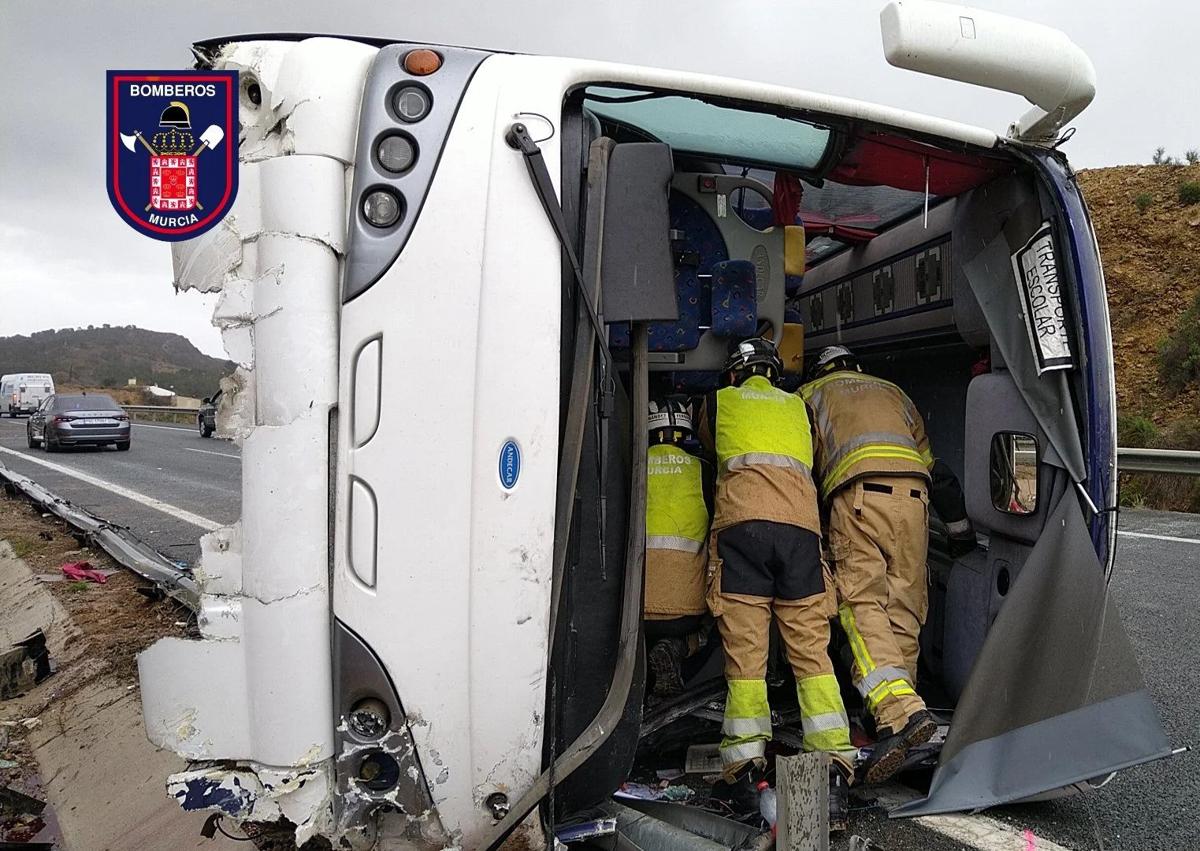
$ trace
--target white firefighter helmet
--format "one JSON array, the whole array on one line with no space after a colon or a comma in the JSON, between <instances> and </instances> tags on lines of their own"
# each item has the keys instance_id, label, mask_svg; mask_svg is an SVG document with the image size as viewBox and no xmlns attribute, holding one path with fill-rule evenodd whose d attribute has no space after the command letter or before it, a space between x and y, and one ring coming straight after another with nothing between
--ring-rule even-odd
<instances>
[{"instance_id":1,"label":"white firefighter helmet","mask_svg":"<svg viewBox=\"0 0 1200 851\"><path fill-rule=\"evenodd\" d=\"M827 373L840 369L858 369L858 360L851 350L841 345L827 346L819 352L812 366L811 378L815 378Z\"/></svg>"},{"instance_id":2,"label":"white firefighter helmet","mask_svg":"<svg viewBox=\"0 0 1200 851\"><path fill-rule=\"evenodd\" d=\"M666 398L660 401L650 400L649 407L648 428L651 434L661 429L671 429L685 431L690 434L693 430L691 417L684 402L675 398Z\"/></svg>"}]
</instances>

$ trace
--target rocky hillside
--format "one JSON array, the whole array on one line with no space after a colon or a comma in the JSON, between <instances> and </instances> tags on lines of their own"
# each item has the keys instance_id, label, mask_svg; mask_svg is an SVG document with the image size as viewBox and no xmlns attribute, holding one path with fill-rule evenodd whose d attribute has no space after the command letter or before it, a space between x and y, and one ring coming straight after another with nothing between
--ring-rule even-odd
<instances>
[{"instance_id":1,"label":"rocky hillside","mask_svg":"<svg viewBox=\"0 0 1200 851\"><path fill-rule=\"evenodd\" d=\"M1118 407L1123 413L1146 416L1162 428L1181 418L1200 416L1200 383L1193 382L1179 393L1171 392L1159 377L1158 352L1165 335L1179 330L1181 318L1200 292L1200 204L1182 205L1179 199L1179 184L1190 181L1200 182L1200 165L1183 167L1147 165L1085 170L1079 176L1101 247L1109 299L1117 367Z\"/></svg>"},{"instance_id":2,"label":"rocky hillside","mask_svg":"<svg viewBox=\"0 0 1200 851\"><path fill-rule=\"evenodd\" d=\"M130 378L136 378L139 383L173 387L179 395L198 397L210 395L217 386L220 378L233 372L236 364L202 354L190 341L179 335L125 326L40 331L27 336L0 337L0 373L27 372L51 372L57 384L91 387L122 388Z\"/></svg>"},{"instance_id":3,"label":"rocky hillside","mask_svg":"<svg viewBox=\"0 0 1200 851\"><path fill-rule=\"evenodd\" d=\"M1200 327L1200 185L1200 165L1148 165L1085 170L1079 176L1100 244L1106 278L1116 359L1118 408L1121 422L1121 444L1200 450ZM1160 477L1138 477L1125 482L1125 502L1200 511L1200 483ZM1195 183L1194 195L1184 188Z\"/></svg>"}]
</instances>

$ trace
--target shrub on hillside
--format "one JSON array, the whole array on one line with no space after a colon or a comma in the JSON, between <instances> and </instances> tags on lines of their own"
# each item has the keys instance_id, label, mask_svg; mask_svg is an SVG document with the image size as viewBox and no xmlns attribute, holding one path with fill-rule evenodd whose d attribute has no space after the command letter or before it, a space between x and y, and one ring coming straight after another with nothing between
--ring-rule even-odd
<instances>
[{"instance_id":1,"label":"shrub on hillside","mask_svg":"<svg viewBox=\"0 0 1200 851\"><path fill-rule=\"evenodd\" d=\"M1193 381L1200 381L1200 293L1198 293L1192 304L1181 317L1177 328L1160 341L1158 356L1158 364L1160 377L1170 390L1177 393Z\"/></svg>"},{"instance_id":2,"label":"shrub on hillside","mask_svg":"<svg viewBox=\"0 0 1200 851\"><path fill-rule=\"evenodd\" d=\"M1150 446L1159 436L1159 430L1155 423L1146 417L1139 415L1118 414L1117 421L1118 445L1124 447L1144 448Z\"/></svg>"},{"instance_id":3,"label":"shrub on hillside","mask_svg":"<svg viewBox=\"0 0 1200 851\"><path fill-rule=\"evenodd\" d=\"M1144 213L1153 204L1153 197L1151 194L1142 192L1134 197L1134 203L1140 213Z\"/></svg>"},{"instance_id":4,"label":"shrub on hillside","mask_svg":"<svg viewBox=\"0 0 1200 851\"><path fill-rule=\"evenodd\" d=\"M1196 165L1200 160L1200 151L1192 149L1185 152L1184 157L1188 165Z\"/></svg>"},{"instance_id":5,"label":"shrub on hillside","mask_svg":"<svg viewBox=\"0 0 1200 851\"><path fill-rule=\"evenodd\" d=\"M1200 203L1200 182L1194 181L1184 181L1179 186L1178 195L1180 203L1186 206Z\"/></svg>"}]
</instances>

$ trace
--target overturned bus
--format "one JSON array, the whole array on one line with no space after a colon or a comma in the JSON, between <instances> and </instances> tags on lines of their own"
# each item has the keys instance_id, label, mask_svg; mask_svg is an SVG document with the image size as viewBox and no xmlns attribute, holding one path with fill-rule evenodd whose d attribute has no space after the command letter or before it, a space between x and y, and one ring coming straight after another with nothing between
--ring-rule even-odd
<instances>
[{"instance_id":1,"label":"overturned bus","mask_svg":"<svg viewBox=\"0 0 1200 851\"><path fill-rule=\"evenodd\" d=\"M648 68L395 41L270 35L215 39L194 46L200 66L240 71L241 192L220 228L174 247L176 286L221 292L214 319L240 369L225 388L217 429L243 443L242 521L202 539L200 641L165 638L139 657L148 735L192 763L167 783L183 807L291 826L299 843L320 835L348 847L493 848L518 831L539 843L546 829L606 800L636 766L718 738L724 688L719 650L669 703L647 700L642 620L647 397L667 390L698 394L714 387L731 340L758 333L778 341L794 374L814 350L835 342L852 346L872 372L904 387L925 418L934 452L959 474L980 545L954 559L935 519L929 547L930 610L921 637L920 689L946 733L921 755L928 792L895 815L973 810L1086 785L1171 752L1107 589L1114 556L1116 490L1113 364L1103 274L1086 208L1059 142L1095 90L1091 63L1062 33L957 6L902 0L882 11L885 53L894 65L1019 93L1034 104L1005 134L892 108L782 87ZM776 726L781 747L797 714L781 698ZM851 714L862 701L842 676ZM781 696L790 672L773 665Z\"/></svg>"}]
</instances>

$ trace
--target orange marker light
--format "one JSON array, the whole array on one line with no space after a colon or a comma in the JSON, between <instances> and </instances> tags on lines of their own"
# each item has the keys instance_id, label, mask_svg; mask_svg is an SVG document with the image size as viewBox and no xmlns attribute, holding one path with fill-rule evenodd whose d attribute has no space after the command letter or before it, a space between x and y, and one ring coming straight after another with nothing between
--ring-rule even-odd
<instances>
[{"instance_id":1,"label":"orange marker light","mask_svg":"<svg viewBox=\"0 0 1200 851\"><path fill-rule=\"evenodd\" d=\"M433 73L441 67L442 59L440 55L433 50L425 49L417 49L409 52L404 56L402 64L405 71L415 76L425 76Z\"/></svg>"}]
</instances>

